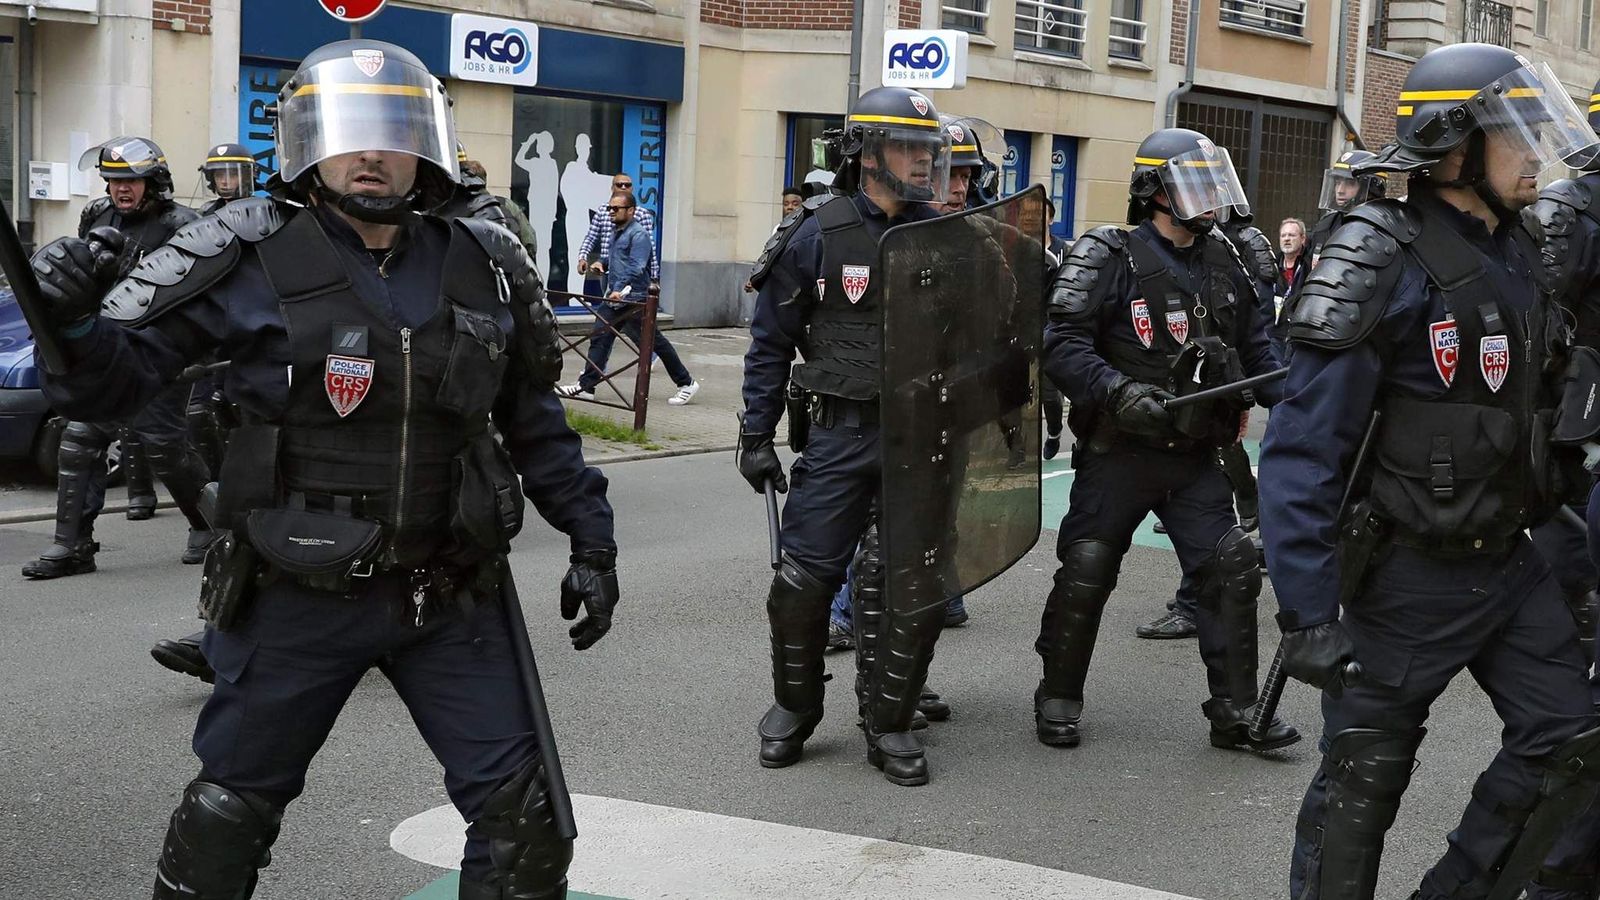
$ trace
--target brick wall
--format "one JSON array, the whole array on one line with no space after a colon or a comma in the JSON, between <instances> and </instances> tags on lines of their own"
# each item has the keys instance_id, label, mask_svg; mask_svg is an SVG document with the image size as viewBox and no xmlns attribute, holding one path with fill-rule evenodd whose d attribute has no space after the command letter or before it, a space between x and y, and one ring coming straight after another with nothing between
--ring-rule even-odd
<instances>
[{"instance_id":1,"label":"brick wall","mask_svg":"<svg viewBox=\"0 0 1600 900\"><path fill-rule=\"evenodd\" d=\"M899 12L898 23L900 28L909 29L918 29L921 24L921 5L920 0L899 0Z\"/></svg>"},{"instance_id":2,"label":"brick wall","mask_svg":"<svg viewBox=\"0 0 1600 900\"><path fill-rule=\"evenodd\" d=\"M1362 137L1369 150L1376 151L1393 141L1395 136L1395 113L1402 85L1413 64L1411 60L1374 52L1367 52L1364 91L1362 99ZM1387 180L1387 192L1389 196L1398 196L1406 191L1405 176L1391 174Z\"/></svg>"},{"instance_id":3,"label":"brick wall","mask_svg":"<svg viewBox=\"0 0 1600 900\"><path fill-rule=\"evenodd\" d=\"M703 22L746 28L816 30L850 30L853 8L851 0L712 0L702 0L701 17ZM908 14L903 5L898 12L903 22ZM912 11L913 16L919 15L920 6Z\"/></svg>"},{"instance_id":4,"label":"brick wall","mask_svg":"<svg viewBox=\"0 0 1600 900\"><path fill-rule=\"evenodd\" d=\"M1346 78L1345 91L1355 90L1359 51L1364 43L1360 25L1362 7L1366 4L1366 0L1351 3L1345 27L1346 31Z\"/></svg>"},{"instance_id":5,"label":"brick wall","mask_svg":"<svg viewBox=\"0 0 1600 900\"><path fill-rule=\"evenodd\" d=\"M182 30L199 33L209 33L211 16L211 0L153 0L153 27L171 30ZM178 28L174 28L174 22L181 20L184 24Z\"/></svg>"},{"instance_id":6,"label":"brick wall","mask_svg":"<svg viewBox=\"0 0 1600 900\"><path fill-rule=\"evenodd\" d=\"M1186 65L1188 16L1189 0L1173 0L1172 7L1169 62L1175 65Z\"/></svg>"}]
</instances>

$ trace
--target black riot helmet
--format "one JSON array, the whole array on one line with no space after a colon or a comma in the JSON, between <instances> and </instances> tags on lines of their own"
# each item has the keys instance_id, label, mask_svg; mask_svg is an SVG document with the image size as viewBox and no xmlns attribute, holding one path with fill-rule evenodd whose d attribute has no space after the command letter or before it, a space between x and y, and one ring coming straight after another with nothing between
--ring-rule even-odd
<instances>
[{"instance_id":1,"label":"black riot helmet","mask_svg":"<svg viewBox=\"0 0 1600 900\"><path fill-rule=\"evenodd\" d=\"M411 211L437 206L460 181L451 101L443 85L413 53L396 45L374 40L361 39L333 42L310 53L278 92L276 139L281 179L302 194L314 193L356 218L381 223L401 222ZM331 157L365 150L410 154L419 160L416 184L405 196L339 195L322 183L316 166Z\"/></svg>"},{"instance_id":2,"label":"black riot helmet","mask_svg":"<svg viewBox=\"0 0 1600 900\"><path fill-rule=\"evenodd\" d=\"M488 189L486 179L469 170L471 161L463 144L458 141L456 145L456 158L461 185L474 193Z\"/></svg>"},{"instance_id":3,"label":"black riot helmet","mask_svg":"<svg viewBox=\"0 0 1600 900\"><path fill-rule=\"evenodd\" d=\"M1376 154L1365 150L1350 150L1343 153L1325 172L1319 205L1320 210L1331 212L1349 210L1365 202L1385 197L1387 173L1381 172L1359 175L1355 174L1354 168L1375 158Z\"/></svg>"},{"instance_id":4,"label":"black riot helmet","mask_svg":"<svg viewBox=\"0 0 1600 900\"><path fill-rule=\"evenodd\" d=\"M200 168L201 175L207 189L216 196L225 200L240 199L254 193L257 174L256 161L248 149L237 143L225 143L212 146Z\"/></svg>"},{"instance_id":5,"label":"black riot helmet","mask_svg":"<svg viewBox=\"0 0 1600 900\"><path fill-rule=\"evenodd\" d=\"M863 93L847 117L840 148L847 169L853 169L854 185L860 188L867 179L875 181L894 195L911 202L930 202L942 200L946 194L950 164L950 141L940 124L938 112L931 100L917 91L900 87L878 87Z\"/></svg>"},{"instance_id":6,"label":"black riot helmet","mask_svg":"<svg viewBox=\"0 0 1600 900\"><path fill-rule=\"evenodd\" d=\"M94 168L105 180L146 179L148 187L153 194L163 199L171 199L173 192L173 180L164 152L152 139L136 136L118 136L85 151L78 161L78 168L83 172Z\"/></svg>"},{"instance_id":7,"label":"black riot helmet","mask_svg":"<svg viewBox=\"0 0 1600 900\"><path fill-rule=\"evenodd\" d=\"M1596 142L1595 134L1547 63L1533 63L1508 48L1478 42L1443 46L1428 52L1413 66L1404 83L1396 109L1396 140L1370 159L1351 167L1356 174L1387 172L1421 173L1426 178L1433 166L1463 143L1468 149L1459 174L1451 182L1429 179L1440 186L1471 187L1499 214L1511 212L1486 184L1484 140L1490 130L1525 156L1524 176L1531 177L1559 162L1589 155Z\"/></svg>"},{"instance_id":8,"label":"black riot helmet","mask_svg":"<svg viewBox=\"0 0 1600 900\"><path fill-rule=\"evenodd\" d=\"M1214 223L1203 216L1210 211L1224 222L1233 211L1248 212L1249 205L1227 150L1216 145L1201 133L1189 129L1169 128L1154 132L1142 142L1136 152L1130 183L1130 197L1127 220L1130 225L1140 224L1158 209L1169 213L1173 219L1198 235L1208 232ZM1154 202L1158 194L1164 194L1167 202L1163 205Z\"/></svg>"},{"instance_id":9,"label":"black riot helmet","mask_svg":"<svg viewBox=\"0 0 1600 900\"><path fill-rule=\"evenodd\" d=\"M951 143L951 170L966 167L971 168L967 199L967 207L985 205L997 201L1000 176L1000 165L1006 144L999 128L981 117L969 116L952 116L940 114L939 119Z\"/></svg>"}]
</instances>

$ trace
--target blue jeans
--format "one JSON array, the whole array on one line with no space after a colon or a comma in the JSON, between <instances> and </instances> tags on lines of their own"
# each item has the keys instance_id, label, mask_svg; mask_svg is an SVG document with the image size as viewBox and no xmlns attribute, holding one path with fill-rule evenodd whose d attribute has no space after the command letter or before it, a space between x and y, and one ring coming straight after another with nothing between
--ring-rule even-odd
<instances>
[{"instance_id":1,"label":"blue jeans","mask_svg":"<svg viewBox=\"0 0 1600 900\"><path fill-rule=\"evenodd\" d=\"M632 313L638 308L634 305L603 303L596 307L597 318L591 333L587 365L577 381L584 391L592 392L603 376L616 335L607 325L614 325L627 314L626 320L617 328L637 344L642 340L641 316ZM681 388L691 384L693 379L669 340L656 328L654 336L654 355L660 358L670 378Z\"/></svg>"}]
</instances>

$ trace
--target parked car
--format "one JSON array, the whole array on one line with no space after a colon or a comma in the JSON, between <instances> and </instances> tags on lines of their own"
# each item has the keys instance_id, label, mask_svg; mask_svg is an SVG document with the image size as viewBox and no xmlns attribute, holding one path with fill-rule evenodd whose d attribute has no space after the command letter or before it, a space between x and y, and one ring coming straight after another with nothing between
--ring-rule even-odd
<instances>
[{"instance_id":1,"label":"parked car","mask_svg":"<svg viewBox=\"0 0 1600 900\"><path fill-rule=\"evenodd\" d=\"M54 414L39 385L38 371L34 361L33 342L30 331L12 291L0 280L0 461L30 461L43 478L54 479L57 467L57 452L65 422ZM107 463L113 482L120 476L120 448L114 444L108 453Z\"/></svg>"}]
</instances>

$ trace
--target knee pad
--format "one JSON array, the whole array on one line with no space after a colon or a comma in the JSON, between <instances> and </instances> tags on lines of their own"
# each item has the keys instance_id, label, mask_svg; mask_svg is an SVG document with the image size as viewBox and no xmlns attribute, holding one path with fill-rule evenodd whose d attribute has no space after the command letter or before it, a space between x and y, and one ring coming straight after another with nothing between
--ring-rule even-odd
<instances>
[{"instance_id":1,"label":"knee pad","mask_svg":"<svg viewBox=\"0 0 1600 900\"><path fill-rule=\"evenodd\" d=\"M1224 607L1231 605L1253 605L1260 593L1262 583L1259 568L1259 554L1249 537L1239 526L1233 526L1218 542L1210 562L1211 576Z\"/></svg>"},{"instance_id":2,"label":"knee pad","mask_svg":"<svg viewBox=\"0 0 1600 900\"><path fill-rule=\"evenodd\" d=\"M1351 728L1339 732L1330 740L1323 766L1329 781L1329 832L1334 821L1338 819L1339 830L1355 835L1380 836L1391 827L1402 795L1407 788L1415 765L1416 752L1426 730L1419 728L1409 732L1396 732L1377 729Z\"/></svg>"},{"instance_id":3,"label":"knee pad","mask_svg":"<svg viewBox=\"0 0 1600 900\"><path fill-rule=\"evenodd\" d=\"M1109 544L1097 541L1076 541L1069 545L1061 556L1062 570L1057 576L1058 586L1064 575L1068 580L1067 589L1080 587L1093 591L1103 591L1108 594L1116 585L1122 553Z\"/></svg>"},{"instance_id":4,"label":"knee pad","mask_svg":"<svg viewBox=\"0 0 1600 900\"><path fill-rule=\"evenodd\" d=\"M489 840L490 857L507 900L516 900L564 896L567 870L573 857L573 841L558 834L542 763L536 760L495 790L486 801L482 813L474 824Z\"/></svg>"},{"instance_id":5,"label":"knee pad","mask_svg":"<svg viewBox=\"0 0 1600 900\"><path fill-rule=\"evenodd\" d=\"M270 864L270 849L280 830L283 809L250 792L236 792L215 783L192 781L171 818L158 867L156 897L180 897L189 900L232 900L250 896L259 870Z\"/></svg>"},{"instance_id":6,"label":"knee pad","mask_svg":"<svg viewBox=\"0 0 1600 900\"><path fill-rule=\"evenodd\" d=\"M773 589L774 594L807 594L828 590L824 582L814 573L794 559L785 551L781 556L780 565L774 576Z\"/></svg>"},{"instance_id":7,"label":"knee pad","mask_svg":"<svg viewBox=\"0 0 1600 900\"><path fill-rule=\"evenodd\" d=\"M110 440L95 427L86 423L70 422L63 431L58 453L58 465L61 471L71 473L87 471L100 464Z\"/></svg>"}]
</instances>

